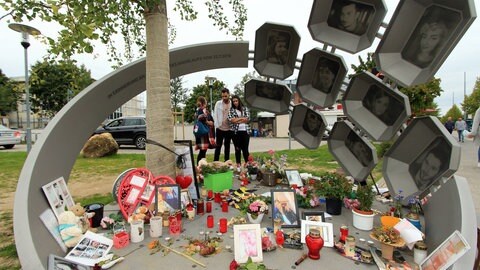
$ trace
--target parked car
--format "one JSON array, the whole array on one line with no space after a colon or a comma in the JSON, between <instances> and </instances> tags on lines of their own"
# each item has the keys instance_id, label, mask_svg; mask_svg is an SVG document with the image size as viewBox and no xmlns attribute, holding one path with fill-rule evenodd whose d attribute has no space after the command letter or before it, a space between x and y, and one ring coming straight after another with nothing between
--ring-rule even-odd
<instances>
[{"instance_id":1,"label":"parked car","mask_svg":"<svg viewBox=\"0 0 480 270\"><path fill-rule=\"evenodd\" d=\"M0 125L0 146L2 146L6 149L12 149L15 145L16 144L20 144L21 142L21 132L19 131L13 130L2 125Z\"/></svg>"},{"instance_id":2,"label":"parked car","mask_svg":"<svg viewBox=\"0 0 480 270\"><path fill-rule=\"evenodd\" d=\"M135 145L136 148L141 149L145 149L146 141L146 119L142 116L137 117L121 117L113 120L104 125L96 130L95 130L94 134L111 133L113 137L116 141L118 145Z\"/></svg>"}]
</instances>

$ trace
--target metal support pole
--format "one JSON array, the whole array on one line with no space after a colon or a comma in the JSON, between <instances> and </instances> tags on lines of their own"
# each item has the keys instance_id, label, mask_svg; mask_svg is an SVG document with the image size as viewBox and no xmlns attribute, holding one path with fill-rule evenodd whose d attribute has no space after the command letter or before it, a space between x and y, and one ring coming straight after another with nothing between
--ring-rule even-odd
<instances>
[{"instance_id":1,"label":"metal support pole","mask_svg":"<svg viewBox=\"0 0 480 270\"><path fill-rule=\"evenodd\" d=\"M26 99L25 97L26 109L26 126L27 124L26 131L27 155L30 152L32 145L31 129L30 112L31 111L30 106L29 82L28 67L28 48L30 44L27 42L22 42L22 46L24 47L25 73L25 91ZM23 33L27 35L29 34L27 33Z\"/></svg>"}]
</instances>

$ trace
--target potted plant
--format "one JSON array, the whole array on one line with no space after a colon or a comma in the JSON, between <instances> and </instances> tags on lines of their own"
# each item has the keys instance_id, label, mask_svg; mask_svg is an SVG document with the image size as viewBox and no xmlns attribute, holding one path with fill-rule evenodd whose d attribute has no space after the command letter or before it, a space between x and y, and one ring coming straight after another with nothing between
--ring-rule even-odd
<instances>
[{"instance_id":1,"label":"potted plant","mask_svg":"<svg viewBox=\"0 0 480 270\"><path fill-rule=\"evenodd\" d=\"M353 186L351 182L344 176L335 172L327 172L320 175L321 180L314 183L315 188L317 195L326 197L326 210L328 214L335 215L341 215L342 204L343 198L350 194Z\"/></svg>"},{"instance_id":2,"label":"potted plant","mask_svg":"<svg viewBox=\"0 0 480 270\"><path fill-rule=\"evenodd\" d=\"M353 221L353 226L361 230L369 230L373 229L374 213L371 208L374 198L375 194L370 183L365 185L358 185L356 193L356 198L359 203L357 207L352 207Z\"/></svg>"},{"instance_id":3,"label":"potted plant","mask_svg":"<svg viewBox=\"0 0 480 270\"><path fill-rule=\"evenodd\" d=\"M256 180L259 171L259 167L257 162L254 159L252 155L249 155L248 160L246 164L247 171L252 181Z\"/></svg>"},{"instance_id":4,"label":"potted plant","mask_svg":"<svg viewBox=\"0 0 480 270\"><path fill-rule=\"evenodd\" d=\"M215 192L220 192L226 189L231 189L233 185L233 172L227 163L219 162L213 162L209 163L202 159L199 163L199 172L203 175L204 179L204 185L207 190L211 190Z\"/></svg>"},{"instance_id":5,"label":"potted plant","mask_svg":"<svg viewBox=\"0 0 480 270\"><path fill-rule=\"evenodd\" d=\"M266 159L261 159L261 165L260 170L262 175L262 179L265 185L271 186L275 186L277 183L277 179L282 179L282 176L287 165L286 160L287 162L287 155L283 154L278 158L274 150L269 150L268 153L270 157Z\"/></svg>"},{"instance_id":6,"label":"potted plant","mask_svg":"<svg viewBox=\"0 0 480 270\"><path fill-rule=\"evenodd\" d=\"M266 202L266 198L259 196L257 197L253 196L251 197L243 200L241 204L240 205L240 211L245 214L246 214L251 224L252 223L261 223L262 220L265 214L267 214L269 209L268 205Z\"/></svg>"}]
</instances>

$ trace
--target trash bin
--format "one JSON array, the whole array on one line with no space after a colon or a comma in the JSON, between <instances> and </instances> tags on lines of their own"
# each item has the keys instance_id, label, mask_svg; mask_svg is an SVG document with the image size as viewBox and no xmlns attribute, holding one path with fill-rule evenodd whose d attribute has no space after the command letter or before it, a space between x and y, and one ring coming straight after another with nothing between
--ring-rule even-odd
<instances>
[{"instance_id":1,"label":"trash bin","mask_svg":"<svg viewBox=\"0 0 480 270\"><path fill-rule=\"evenodd\" d=\"M92 217L91 222L91 227L95 228L100 226L100 223L103 217L104 207L104 205L100 203L93 203L95 204L90 204L85 206L84 209L85 207L86 212L91 213L89 212L93 212L96 214Z\"/></svg>"},{"instance_id":2,"label":"trash bin","mask_svg":"<svg viewBox=\"0 0 480 270\"><path fill-rule=\"evenodd\" d=\"M253 137L258 137L258 130L257 129L253 129Z\"/></svg>"}]
</instances>

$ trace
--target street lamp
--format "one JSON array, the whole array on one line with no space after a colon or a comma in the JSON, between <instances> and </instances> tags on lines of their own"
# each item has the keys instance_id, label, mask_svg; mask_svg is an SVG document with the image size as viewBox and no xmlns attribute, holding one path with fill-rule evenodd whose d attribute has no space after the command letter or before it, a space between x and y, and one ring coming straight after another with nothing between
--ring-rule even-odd
<instances>
[{"instance_id":1,"label":"street lamp","mask_svg":"<svg viewBox=\"0 0 480 270\"><path fill-rule=\"evenodd\" d=\"M32 143L31 138L30 115L30 109L29 88L28 65L28 54L27 50L30 45L29 39L29 35L40 35L41 33L39 30L33 27L21 24L15 23L11 23L13 24L9 24L9 28L17 32L21 33L22 37L21 45L22 45L24 49L25 67L25 91L26 99L25 97L26 109L26 117L27 127L26 131L27 153L30 153Z\"/></svg>"},{"instance_id":2,"label":"street lamp","mask_svg":"<svg viewBox=\"0 0 480 270\"><path fill-rule=\"evenodd\" d=\"M213 90L213 84L217 79L214 77L212 77L206 76L205 79L207 82L209 86L210 92L210 112L213 112L213 96L212 92Z\"/></svg>"}]
</instances>

